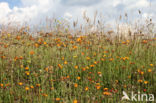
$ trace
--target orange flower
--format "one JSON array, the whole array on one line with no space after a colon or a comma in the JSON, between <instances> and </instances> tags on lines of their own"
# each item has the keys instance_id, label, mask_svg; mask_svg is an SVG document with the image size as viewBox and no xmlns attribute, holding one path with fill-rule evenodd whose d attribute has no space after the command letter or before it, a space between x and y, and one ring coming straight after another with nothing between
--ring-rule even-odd
<instances>
[{"instance_id":1,"label":"orange flower","mask_svg":"<svg viewBox=\"0 0 156 103\"><path fill-rule=\"evenodd\" d=\"M3 87L4 86L1 82L0 86Z\"/></svg>"},{"instance_id":2,"label":"orange flower","mask_svg":"<svg viewBox=\"0 0 156 103\"><path fill-rule=\"evenodd\" d=\"M64 61L64 64L68 64L68 62L66 61Z\"/></svg>"},{"instance_id":3,"label":"orange flower","mask_svg":"<svg viewBox=\"0 0 156 103\"><path fill-rule=\"evenodd\" d=\"M29 70L29 67L25 67L25 70Z\"/></svg>"},{"instance_id":4,"label":"orange flower","mask_svg":"<svg viewBox=\"0 0 156 103\"><path fill-rule=\"evenodd\" d=\"M108 91L108 88L104 88L104 91Z\"/></svg>"},{"instance_id":5,"label":"orange flower","mask_svg":"<svg viewBox=\"0 0 156 103\"><path fill-rule=\"evenodd\" d=\"M22 38L20 36L16 36L16 39L19 40Z\"/></svg>"},{"instance_id":6,"label":"orange flower","mask_svg":"<svg viewBox=\"0 0 156 103\"><path fill-rule=\"evenodd\" d=\"M67 78L68 79L71 77L68 75Z\"/></svg>"},{"instance_id":7,"label":"orange flower","mask_svg":"<svg viewBox=\"0 0 156 103\"><path fill-rule=\"evenodd\" d=\"M58 67L61 69L64 67L60 64L58 64Z\"/></svg>"},{"instance_id":8,"label":"orange flower","mask_svg":"<svg viewBox=\"0 0 156 103\"><path fill-rule=\"evenodd\" d=\"M88 91L89 88L87 87L85 87L85 91Z\"/></svg>"},{"instance_id":9,"label":"orange flower","mask_svg":"<svg viewBox=\"0 0 156 103\"><path fill-rule=\"evenodd\" d=\"M145 73L143 71L139 74L143 75Z\"/></svg>"},{"instance_id":10,"label":"orange flower","mask_svg":"<svg viewBox=\"0 0 156 103\"><path fill-rule=\"evenodd\" d=\"M142 83L144 81L142 80L138 80L139 83Z\"/></svg>"},{"instance_id":11,"label":"orange flower","mask_svg":"<svg viewBox=\"0 0 156 103\"><path fill-rule=\"evenodd\" d=\"M41 94L45 97L49 96L48 95L44 93L45 94Z\"/></svg>"},{"instance_id":12,"label":"orange flower","mask_svg":"<svg viewBox=\"0 0 156 103\"><path fill-rule=\"evenodd\" d=\"M113 61L115 59L111 58L110 57L109 61Z\"/></svg>"},{"instance_id":13,"label":"orange flower","mask_svg":"<svg viewBox=\"0 0 156 103\"><path fill-rule=\"evenodd\" d=\"M33 87L35 86L30 86L31 89L35 88Z\"/></svg>"},{"instance_id":14,"label":"orange flower","mask_svg":"<svg viewBox=\"0 0 156 103\"><path fill-rule=\"evenodd\" d=\"M24 84L21 82L17 83L21 86Z\"/></svg>"},{"instance_id":15,"label":"orange flower","mask_svg":"<svg viewBox=\"0 0 156 103\"><path fill-rule=\"evenodd\" d=\"M29 89L29 87L26 86L25 89L27 92Z\"/></svg>"},{"instance_id":16,"label":"orange flower","mask_svg":"<svg viewBox=\"0 0 156 103\"><path fill-rule=\"evenodd\" d=\"M109 92L103 92L104 95L110 96L112 94Z\"/></svg>"},{"instance_id":17,"label":"orange flower","mask_svg":"<svg viewBox=\"0 0 156 103\"><path fill-rule=\"evenodd\" d=\"M96 86L96 88L98 91L101 87L102 86Z\"/></svg>"},{"instance_id":18,"label":"orange flower","mask_svg":"<svg viewBox=\"0 0 156 103\"><path fill-rule=\"evenodd\" d=\"M103 74L100 72L98 72L98 75Z\"/></svg>"},{"instance_id":19,"label":"orange flower","mask_svg":"<svg viewBox=\"0 0 156 103\"><path fill-rule=\"evenodd\" d=\"M30 72L28 71L25 72L26 75L30 75Z\"/></svg>"},{"instance_id":20,"label":"orange flower","mask_svg":"<svg viewBox=\"0 0 156 103\"><path fill-rule=\"evenodd\" d=\"M73 68L78 69L78 66L77 65Z\"/></svg>"},{"instance_id":21,"label":"orange flower","mask_svg":"<svg viewBox=\"0 0 156 103\"><path fill-rule=\"evenodd\" d=\"M61 99L60 98L56 98L56 101L60 101Z\"/></svg>"},{"instance_id":22,"label":"orange flower","mask_svg":"<svg viewBox=\"0 0 156 103\"><path fill-rule=\"evenodd\" d=\"M152 73L152 69L148 69L149 74L151 71Z\"/></svg>"},{"instance_id":23,"label":"orange flower","mask_svg":"<svg viewBox=\"0 0 156 103\"><path fill-rule=\"evenodd\" d=\"M36 84L37 87L40 87L40 84Z\"/></svg>"},{"instance_id":24,"label":"orange flower","mask_svg":"<svg viewBox=\"0 0 156 103\"><path fill-rule=\"evenodd\" d=\"M76 78L79 80L82 78L78 77Z\"/></svg>"},{"instance_id":25,"label":"orange flower","mask_svg":"<svg viewBox=\"0 0 156 103\"><path fill-rule=\"evenodd\" d=\"M78 101L76 99L72 102L74 103L78 103Z\"/></svg>"},{"instance_id":26,"label":"orange flower","mask_svg":"<svg viewBox=\"0 0 156 103\"><path fill-rule=\"evenodd\" d=\"M40 46L36 43L35 42L35 47L38 48Z\"/></svg>"},{"instance_id":27,"label":"orange flower","mask_svg":"<svg viewBox=\"0 0 156 103\"><path fill-rule=\"evenodd\" d=\"M30 51L30 55L34 55L35 52L34 51Z\"/></svg>"},{"instance_id":28,"label":"orange flower","mask_svg":"<svg viewBox=\"0 0 156 103\"><path fill-rule=\"evenodd\" d=\"M74 87L77 88L78 86L77 82L76 84L75 82Z\"/></svg>"},{"instance_id":29,"label":"orange flower","mask_svg":"<svg viewBox=\"0 0 156 103\"><path fill-rule=\"evenodd\" d=\"M144 84L148 84L148 81L144 81Z\"/></svg>"},{"instance_id":30,"label":"orange flower","mask_svg":"<svg viewBox=\"0 0 156 103\"><path fill-rule=\"evenodd\" d=\"M86 57L87 60L90 60L90 57Z\"/></svg>"},{"instance_id":31,"label":"orange flower","mask_svg":"<svg viewBox=\"0 0 156 103\"><path fill-rule=\"evenodd\" d=\"M48 42L44 42L44 45L48 44L46 43Z\"/></svg>"}]
</instances>

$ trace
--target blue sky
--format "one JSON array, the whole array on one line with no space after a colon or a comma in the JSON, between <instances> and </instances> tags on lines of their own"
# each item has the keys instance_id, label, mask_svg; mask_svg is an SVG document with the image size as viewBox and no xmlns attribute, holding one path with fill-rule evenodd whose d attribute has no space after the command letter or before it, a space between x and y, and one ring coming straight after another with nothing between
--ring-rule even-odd
<instances>
[{"instance_id":1,"label":"blue sky","mask_svg":"<svg viewBox=\"0 0 156 103\"><path fill-rule=\"evenodd\" d=\"M19 0L0 0L0 2L7 2L8 3L10 8L13 8L15 6L20 6L21 1Z\"/></svg>"},{"instance_id":2,"label":"blue sky","mask_svg":"<svg viewBox=\"0 0 156 103\"><path fill-rule=\"evenodd\" d=\"M103 18L106 22L111 23L115 22L117 18L121 15L124 15L124 13L127 13L131 21L132 20L136 20L141 15L138 15L138 10L142 10L142 15L141 13L142 18L154 18L152 19L156 21L156 0L0 0L0 24L5 24L11 22L18 22L22 23L26 22L37 23L46 18L47 17L51 17L55 16L57 18L63 18L69 20L75 20L80 19L78 20L82 22L83 14L86 13L86 16L90 17L92 20L96 11L98 11L98 14L103 16ZM150 5L151 2L151 7Z\"/></svg>"}]
</instances>

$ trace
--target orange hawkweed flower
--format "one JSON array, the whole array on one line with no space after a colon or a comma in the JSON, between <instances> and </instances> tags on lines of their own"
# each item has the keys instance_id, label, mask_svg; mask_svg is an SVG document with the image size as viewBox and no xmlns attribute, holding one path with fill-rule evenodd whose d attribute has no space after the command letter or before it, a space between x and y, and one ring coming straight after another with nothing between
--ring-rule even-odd
<instances>
[{"instance_id":1,"label":"orange hawkweed flower","mask_svg":"<svg viewBox=\"0 0 156 103\"><path fill-rule=\"evenodd\" d=\"M90 57L86 57L87 60L90 60Z\"/></svg>"},{"instance_id":2,"label":"orange hawkweed flower","mask_svg":"<svg viewBox=\"0 0 156 103\"><path fill-rule=\"evenodd\" d=\"M144 81L144 84L148 84L148 81Z\"/></svg>"},{"instance_id":3,"label":"orange hawkweed flower","mask_svg":"<svg viewBox=\"0 0 156 103\"><path fill-rule=\"evenodd\" d=\"M28 71L25 72L26 75L30 75L30 72Z\"/></svg>"},{"instance_id":4,"label":"orange hawkweed flower","mask_svg":"<svg viewBox=\"0 0 156 103\"><path fill-rule=\"evenodd\" d=\"M18 85L22 86L24 84L21 82L19 82Z\"/></svg>"},{"instance_id":5,"label":"orange hawkweed flower","mask_svg":"<svg viewBox=\"0 0 156 103\"><path fill-rule=\"evenodd\" d=\"M72 102L74 103L78 103L78 101L76 99Z\"/></svg>"},{"instance_id":6,"label":"orange hawkweed flower","mask_svg":"<svg viewBox=\"0 0 156 103\"><path fill-rule=\"evenodd\" d=\"M104 95L110 96L112 94L109 92L103 92Z\"/></svg>"},{"instance_id":7,"label":"orange hawkweed flower","mask_svg":"<svg viewBox=\"0 0 156 103\"><path fill-rule=\"evenodd\" d=\"M35 43L35 47L38 48L39 46L39 44Z\"/></svg>"},{"instance_id":8,"label":"orange hawkweed flower","mask_svg":"<svg viewBox=\"0 0 156 103\"><path fill-rule=\"evenodd\" d=\"M96 86L96 88L98 91L101 87L102 86Z\"/></svg>"},{"instance_id":9,"label":"orange hawkweed flower","mask_svg":"<svg viewBox=\"0 0 156 103\"><path fill-rule=\"evenodd\" d=\"M30 86L31 89L35 88L33 87L35 86Z\"/></svg>"},{"instance_id":10,"label":"orange hawkweed flower","mask_svg":"<svg viewBox=\"0 0 156 103\"><path fill-rule=\"evenodd\" d=\"M25 89L27 92L30 88L26 86Z\"/></svg>"},{"instance_id":11,"label":"orange hawkweed flower","mask_svg":"<svg viewBox=\"0 0 156 103\"><path fill-rule=\"evenodd\" d=\"M34 55L35 52L34 51L30 51L30 55Z\"/></svg>"},{"instance_id":12,"label":"orange hawkweed flower","mask_svg":"<svg viewBox=\"0 0 156 103\"><path fill-rule=\"evenodd\" d=\"M74 66L75 69L79 69L78 68L77 64L76 66Z\"/></svg>"},{"instance_id":13,"label":"orange hawkweed flower","mask_svg":"<svg viewBox=\"0 0 156 103\"><path fill-rule=\"evenodd\" d=\"M142 83L144 81L142 80L138 80L139 83Z\"/></svg>"},{"instance_id":14,"label":"orange hawkweed flower","mask_svg":"<svg viewBox=\"0 0 156 103\"><path fill-rule=\"evenodd\" d=\"M42 95L45 97L49 96L48 95L44 93Z\"/></svg>"},{"instance_id":15,"label":"orange hawkweed flower","mask_svg":"<svg viewBox=\"0 0 156 103\"><path fill-rule=\"evenodd\" d=\"M109 61L113 61L115 59L111 58L110 57Z\"/></svg>"},{"instance_id":16,"label":"orange hawkweed flower","mask_svg":"<svg viewBox=\"0 0 156 103\"><path fill-rule=\"evenodd\" d=\"M40 84L36 84L37 87L40 87Z\"/></svg>"},{"instance_id":17,"label":"orange hawkweed flower","mask_svg":"<svg viewBox=\"0 0 156 103\"><path fill-rule=\"evenodd\" d=\"M108 91L108 88L104 88L104 91Z\"/></svg>"},{"instance_id":18,"label":"orange hawkweed flower","mask_svg":"<svg viewBox=\"0 0 156 103\"><path fill-rule=\"evenodd\" d=\"M68 64L68 62L66 61L64 61L64 64Z\"/></svg>"},{"instance_id":19,"label":"orange hawkweed flower","mask_svg":"<svg viewBox=\"0 0 156 103\"><path fill-rule=\"evenodd\" d=\"M90 89L87 87L85 87L85 91L88 91Z\"/></svg>"},{"instance_id":20,"label":"orange hawkweed flower","mask_svg":"<svg viewBox=\"0 0 156 103\"><path fill-rule=\"evenodd\" d=\"M149 74L151 71L152 73L152 69L148 69Z\"/></svg>"},{"instance_id":21,"label":"orange hawkweed flower","mask_svg":"<svg viewBox=\"0 0 156 103\"><path fill-rule=\"evenodd\" d=\"M155 65L151 64L149 65L152 67Z\"/></svg>"},{"instance_id":22,"label":"orange hawkweed flower","mask_svg":"<svg viewBox=\"0 0 156 103\"><path fill-rule=\"evenodd\" d=\"M57 101L58 101L62 100L59 98L54 99Z\"/></svg>"},{"instance_id":23,"label":"orange hawkweed flower","mask_svg":"<svg viewBox=\"0 0 156 103\"><path fill-rule=\"evenodd\" d=\"M16 39L19 40L22 38L20 36L16 36Z\"/></svg>"},{"instance_id":24,"label":"orange hawkweed flower","mask_svg":"<svg viewBox=\"0 0 156 103\"><path fill-rule=\"evenodd\" d=\"M58 64L58 67L61 69L64 67L60 64Z\"/></svg>"},{"instance_id":25,"label":"orange hawkweed flower","mask_svg":"<svg viewBox=\"0 0 156 103\"><path fill-rule=\"evenodd\" d=\"M25 67L25 70L29 70L29 67Z\"/></svg>"},{"instance_id":26,"label":"orange hawkweed flower","mask_svg":"<svg viewBox=\"0 0 156 103\"><path fill-rule=\"evenodd\" d=\"M74 87L77 88L78 86L77 82L76 84L75 82Z\"/></svg>"},{"instance_id":27,"label":"orange hawkweed flower","mask_svg":"<svg viewBox=\"0 0 156 103\"><path fill-rule=\"evenodd\" d=\"M82 78L78 77L76 78L79 80Z\"/></svg>"},{"instance_id":28,"label":"orange hawkweed flower","mask_svg":"<svg viewBox=\"0 0 156 103\"><path fill-rule=\"evenodd\" d=\"M3 87L5 85L1 83L0 86Z\"/></svg>"}]
</instances>

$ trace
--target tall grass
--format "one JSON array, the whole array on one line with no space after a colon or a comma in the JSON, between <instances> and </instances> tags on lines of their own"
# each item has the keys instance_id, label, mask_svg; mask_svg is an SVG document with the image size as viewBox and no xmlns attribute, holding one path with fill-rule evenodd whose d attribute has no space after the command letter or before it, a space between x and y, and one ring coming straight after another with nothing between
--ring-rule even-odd
<instances>
[{"instance_id":1,"label":"tall grass","mask_svg":"<svg viewBox=\"0 0 156 103\"><path fill-rule=\"evenodd\" d=\"M112 30L105 32L101 23L98 21L97 27L95 31L90 31L90 27L91 29L97 20L94 20L94 24L87 24L82 30L82 27L76 27L77 23L73 22L75 32L72 32L69 26L63 26L67 23L57 23L58 21L54 20L54 28L49 32L39 31L37 36L35 36L29 32L29 28L25 27L21 29L14 29L10 32L11 29L3 28L1 32L0 43L0 102L9 103L53 103L57 102L64 103L119 103L130 102L128 101L121 101L123 91L129 93L132 91L156 95L156 51L156 38L144 34L138 30L133 35L129 29L127 38L123 36L125 32L116 32ZM89 18L84 17L88 23L89 22ZM154 34L152 31L150 34Z\"/></svg>"}]
</instances>

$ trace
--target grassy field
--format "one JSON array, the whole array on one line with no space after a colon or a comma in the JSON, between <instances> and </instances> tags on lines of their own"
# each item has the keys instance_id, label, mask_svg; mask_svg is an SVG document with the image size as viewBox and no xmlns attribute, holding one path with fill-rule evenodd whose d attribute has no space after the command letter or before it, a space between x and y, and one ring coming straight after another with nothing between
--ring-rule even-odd
<instances>
[{"instance_id":1,"label":"grassy field","mask_svg":"<svg viewBox=\"0 0 156 103\"><path fill-rule=\"evenodd\" d=\"M65 33L60 33L54 34L53 32L45 33L40 33L40 35L35 37L31 36L28 32L19 31L12 33L1 33L0 40L0 103L131 103L131 101L120 101L123 96L122 92L124 91L130 94L132 90L137 93L139 91L143 93L156 95L156 38L150 38L136 37L124 39L114 38L113 40L104 35L97 35L93 33L88 35L75 36L71 34ZM139 102L143 103L143 101Z\"/></svg>"}]
</instances>

